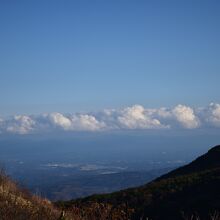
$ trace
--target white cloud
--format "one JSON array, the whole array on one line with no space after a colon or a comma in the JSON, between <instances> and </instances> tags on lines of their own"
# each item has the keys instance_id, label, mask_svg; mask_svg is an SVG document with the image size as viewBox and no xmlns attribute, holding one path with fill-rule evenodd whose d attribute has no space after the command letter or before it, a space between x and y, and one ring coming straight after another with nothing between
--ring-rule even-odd
<instances>
[{"instance_id":1,"label":"white cloud","mask_svg":"<svg viewBox=\"0 0 220 220\"><path fill-rule=\"evenodd\" d=\"M162 129L166 128L175 129L195 129L199 127L207 128L210 127L220 128L220 104L212 103L206 107L194 109L188 106L182 105L178 105L173 108L145 108L139 104L121 109L107 109L99 112L83 114L71 114L53 113L38 115L34 115L30 116L26 115L20 115L9 118L0 118L0 133L14 133L21 134L38 133L57 130L72 131L96 131L126 129Z\"/></svg>"},{"instance_id":2,"label":"white cloud","mask_svg":"<svg viewBox=\"0 0 220 220\"><path fill-rule=\"evenodd\" d=\"M220 104L214 103L210 103L210 104L207 108L203 109L202 114L203 112L203 117L204 117L206 122L210 125L213 126L211 125L218 127L220 127Z\"/></svg>"},{"instance_id":3,"label":"white cloud","mask_svg":"<svg viewBox=\"0 0 220 220\"><path fill-rule=\"evenodd\" d=\"M96 131L104 128L105 127L105 123L103 122L99 122L94 116L86 114L75 115L67 116L62 115L64 114L58 113L52 113L48 115L48 117L51 123L56 127L58 127L65 130L86 131Z\"/></svg>"},{"instance_id":4,"label":"white cloud","mask_svg":"<svg viewBox=\"0 0 220 220\"><path fill-rule=\"evenodd\" d=\"M103 122L99 122L94 116L88 115L87 114L85 115L74 116L71 118L72 122L72 130L74 130L95 131L100 130L105 128L105 123Z\"/></svg>"},{"instance_id":5,"label":"white cloud","mask_svg":"<svg viewBox=\"0 0 220 220\"><path fill-rule=\"evenodd\" d=\"M118 118L118 120L122 127L128 129L144 129L161 128L165 128L165 126L161 124L159 120L155 118L153 118L151 112L147 112L142 105L134 105L134 106L126 108L121 111L121 115Z\"/></svg>"},{"instance_id":6,"label":"white cloud","mask_svg":"<svg viewBox=\"0 0 220 220\"><path fill-rule=\"evenodd\" d=\"M172 111L171 113L170 109L163 107L161 108L160 108L157 110L155 110L156 114L161 118L167 119L168 118L172 118Z\"/></svg>"},{"instance_id":7,"label":"white cloud","mask_svg":"<svg viewBox=\"0 0 220 220\"><path fill-rule=\"evenodd\" d=\"M186 128L191 129L199 127L200 123L199 119L197 117L194 113L193 109L187 106L183 105L177 105L172 111L173 114L177 121L180 122L182 126Z\"/></svg>"},{"instance_id":8,"label":"white cloud","mask_svg":"<svg viewBox=\"0 0 220 220\"><path fill-rule=\"evenodd\" d=\"M0 135L2 133L2 129L4 121L1 117L0 119Z\"/></svg>"},{"instance_id":9,"label":"white cloud","mask_svg":"<svg viewBox=\"0 0 220 220\"><path fill-rule=\"evenodd\" d=\"M64 129L64 130L68 130L71 129L72 124L71 120L60 113L52 113L48 115L48 117L51 123L54 125Z\"/></svg>"},{"instance_id":10,"label":"white cloud","mask_svg":"<svg viewBox=\"0 0 220 220\"><path fill-rule=\"evenodd\" d=\"M6 131L11 133L26 134L31 133L34 129L35 122L31 117L24 115L16 115L18 116L14 116L14 118L10 121L9 122L6 126Z\"/></svg>"}]
</instances>

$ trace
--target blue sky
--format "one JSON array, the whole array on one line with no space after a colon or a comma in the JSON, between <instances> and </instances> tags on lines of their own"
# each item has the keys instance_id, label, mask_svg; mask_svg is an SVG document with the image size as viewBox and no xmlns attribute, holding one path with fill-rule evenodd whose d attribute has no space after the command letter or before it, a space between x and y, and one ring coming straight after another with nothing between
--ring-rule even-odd
<instances>
[{"instance_id":1,"label":"blue sky","mask_svg":"<svg viewBox=\"0 0 220 220\"><path fill-rule=\"evenodd\" d=\"M0 115L41 113L42 112L55 112L92 111L107 108L118 108L138 104L148 107L174 106L180 103L192 106L205 106L212 102L220 102L219 90L220 74L220 3L216 0L191 0L169 1L109 0L70 1L50 0L24 1L0 0L0 7Z\"/></svg>"}]
</instances>

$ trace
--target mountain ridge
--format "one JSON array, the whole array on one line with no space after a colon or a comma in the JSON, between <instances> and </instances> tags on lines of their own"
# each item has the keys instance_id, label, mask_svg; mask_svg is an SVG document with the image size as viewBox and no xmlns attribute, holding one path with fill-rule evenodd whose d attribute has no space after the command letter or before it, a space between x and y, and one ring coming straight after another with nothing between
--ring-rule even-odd
<instances>
[{"instance_id":1,"label":"mountain ridge","mask_svg":"<svg viewBox=\"0 0 220 220\"><path fill-rule=\"evenodd\" d=\"M207 169L212 169L216 167L220 167L220 145L217 145L210 149L209 149L207 153L200 156L188 164L173 170L165 174L158 178L155 179L158 180L165 178L171 177L177 175L181 175L194 172L198 172Z\"/></svg>"},{"instance_id":2,"label":"mountain ridge","mask_svg":"<svg viewBox=\"0 0 220 220\"><path fill-rule=\"evenodd\" d=\"M98 207L103 206L109 207L110 213L112 219L127 219L138 220L142 218L145 219L161 220L166 219L172 220L185 219L187 215L192 215L196 213L199 215L201 220L205 220L209 218L212 213L220 211L220 145L217 145L205 154L199 157L187 165L176 169L156 179L149 183L142 186L123 190L109 194L91 196L81 199L74 200L58 204L66 208L74 207L85 211L95 205ZM125 215L120 215L121 211ZM116 218L113 216L119 216Z\"/></svg>"}]
</instances>

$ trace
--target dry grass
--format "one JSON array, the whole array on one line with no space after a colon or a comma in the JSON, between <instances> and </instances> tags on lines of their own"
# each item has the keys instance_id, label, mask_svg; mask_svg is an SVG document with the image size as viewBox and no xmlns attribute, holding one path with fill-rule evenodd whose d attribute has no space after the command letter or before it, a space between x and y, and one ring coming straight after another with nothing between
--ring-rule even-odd
<instances>
[{"instance_id":1,"label":"dry grass","mask_svg":"<svg viewBox=\"0 0 220 220\"><path fill-rule=\"evenodd\" d=\"M31 195L28 191L21 188L15 183L5 174L4 170L0 169L0 219L3 220L26 220L24 219L37 220L41 219L50 220L59 219L60 211L54 208L50 201Z\"/></svg>"}]
</instances>

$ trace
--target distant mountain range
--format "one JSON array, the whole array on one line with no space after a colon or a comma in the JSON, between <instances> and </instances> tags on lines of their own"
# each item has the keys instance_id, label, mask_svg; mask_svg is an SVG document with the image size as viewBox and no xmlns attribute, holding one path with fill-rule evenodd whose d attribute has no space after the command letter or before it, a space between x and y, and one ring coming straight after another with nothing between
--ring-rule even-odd
<instances>
[{"instance_id":1,"label":"distant mountain range","mask_svg":"<svg viewBox=\"0 0 220 220\"><path fill-rule=\"evenodd\" d=\"M13 219L32 220L38 219L45 220L123 220L174 220L183 219L208 220L206 219L216 220L220 220L220 146L216 146L203 155L187 165L172 171L164 175L145 185L120 191L114 193L95 195L80 199L65 201L60 201L53 203L48 200L35 196L20 188L2 172L0 175L0 220L7 220Z\"/></svg>"}]
</instances>

